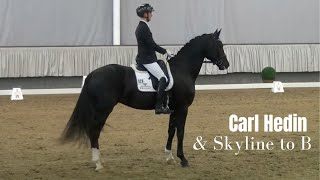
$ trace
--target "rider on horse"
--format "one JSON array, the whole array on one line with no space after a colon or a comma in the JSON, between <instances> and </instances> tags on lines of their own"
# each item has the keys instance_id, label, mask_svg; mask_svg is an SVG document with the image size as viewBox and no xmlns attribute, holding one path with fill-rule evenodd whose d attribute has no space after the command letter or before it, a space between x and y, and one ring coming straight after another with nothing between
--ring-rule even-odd
<instances>
[{"instance_id":1,"label":"rider on horse","mask_svg":"<svg viewBox=\"0 0 320 180\"><path fill-rule=\"evenodd\" d=\"M138 54L136 59L137 63L144 66L152 75L158 79L159 83L157 90L157 101L155 107L155 114L169 114L174 112L167 107L169 106L164 106L164 104L166 93L164 92L168 81L168 79L160 67L157 62L157 57L155 51L156 51L162 54L166 54L170 59L174 55L169 51L157 45L153 39L152 34L150 30L148 22L152 19L152 13L154 10L152 6L148 4L141 4L136 10L137 14L141 19L136 29L135 33L138 45Z\"/></svg>"}]
</instances>

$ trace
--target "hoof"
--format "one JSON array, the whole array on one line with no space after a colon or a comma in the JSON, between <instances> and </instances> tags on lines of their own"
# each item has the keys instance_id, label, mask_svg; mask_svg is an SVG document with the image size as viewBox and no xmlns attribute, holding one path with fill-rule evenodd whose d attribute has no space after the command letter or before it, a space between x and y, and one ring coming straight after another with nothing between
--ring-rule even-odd
<instances>
[{"instance_id":1,"label":"hoof","mask_svg":"<svg viewBox=\"0 0 320 180\"><path fill-rule=\"evenodd\" d=\"M189 167L189 165L188 161L181 161L181 166L184 167Z\"/></svg>"},{"instance_id":2,"label":"hoof","mask_svg":"<svg viewBox=\"0 0 320 180\"><path fill-rule=\"evenodd\" d=\"M100 171L105 167L101 166L98 166L100 167L96 167L95 171L99 172Z\"/></svg>"},{"instance_id":3,"label":"hoof","mask_svg":"<svg viewBox=\"0 0 320 180\"><path fill-rule=\"evenodd\" d=\"M166 160L167 164L175 164L176 162L172 154L172 151L171 150L167 150L165 147L165 151L164 151L166 156Z\"/></svg>"},{"instance_id":4,"label":"hoof","mask_svg":"<svg viewBox=\"0 0 320 180\"><path fill-rule=\"evenodd\" d=\"M103 169L103 167L101 163L99 162L100 163L96 163L96 166L95 171L98 171Z\"/></svg>"},{"instance_id":5,"label":"hoof","mask_svg":"<svg viewBox=\"0 0 320 180\"><path fill-rule=\"evenodd\" d=\"M95 164L95 171L98 171L104 168L102 165L101 161L96 161L94 162Z\"/></svg>"},{"instance_id":6,"label":"hoof","mask_svg":"<svg viewBox=\"0 0 320 180\"><path fill-rule=\"evenodd\" d=\"M167 164L176 164L176 163L175 159L168 159L166 160Z\"/></svg>"}]
</instances>

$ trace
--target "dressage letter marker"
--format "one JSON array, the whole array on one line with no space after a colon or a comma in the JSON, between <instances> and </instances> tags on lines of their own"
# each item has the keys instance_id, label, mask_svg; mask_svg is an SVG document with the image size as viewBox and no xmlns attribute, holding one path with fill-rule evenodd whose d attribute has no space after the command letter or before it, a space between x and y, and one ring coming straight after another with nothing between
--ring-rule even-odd
<instances>
[{"instance_id":1,"label":"dressage letter marker","mask_svg":"<svg viewBox=\"0 0 320 180\"><path fill-rule=\"evenodd\" d=\"M274 93L284 92L283 86L281 82L279 81L274 81L273 84L272 90L270 90Z\"/></svg>"},{"instance_id":2,"label":"dressage letter marker","mask_svg":"<svg viewBox=\"0 0 320 180\"><path fill-rule=\"evenodd\" d=\"M13 88L11 96L11 100L23 100L23 96L22 93L21 88Z\"/></svg>"}]
</instances>

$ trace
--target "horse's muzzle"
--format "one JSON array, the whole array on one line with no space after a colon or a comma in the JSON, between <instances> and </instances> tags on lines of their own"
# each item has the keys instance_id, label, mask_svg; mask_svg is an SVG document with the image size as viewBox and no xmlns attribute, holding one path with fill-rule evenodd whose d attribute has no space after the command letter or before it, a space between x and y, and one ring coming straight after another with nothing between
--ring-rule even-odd
<instances>
[{"instance_id":1,"label":"horse's muzzle","mask_svg":"<svg viewBox=\"0 0 320 180\"><path fill-rule=\"evenodd\" d=\"M219 69L220 70L224 70L228 68L229 67L229 63L225 65L217 65Z\"/></svg>"}]
</instances>

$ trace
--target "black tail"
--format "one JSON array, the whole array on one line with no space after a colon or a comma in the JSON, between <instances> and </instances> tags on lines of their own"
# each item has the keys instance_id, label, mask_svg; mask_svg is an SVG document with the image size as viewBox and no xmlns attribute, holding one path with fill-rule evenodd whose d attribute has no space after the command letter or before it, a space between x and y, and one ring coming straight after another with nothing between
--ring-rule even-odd
<instances>
[{"instance_id":1,"label":"black tail","mask_svg":"<svg viewBox=\"0 0 320 180\"><path fill-rule=\"evenodd\" d=\"M94 116L94 110L88 91L88 83L91 77L89 74L86 79L78 100L73 112L64 130L62 135L61 140L62 143L71 142L79 142L84 144L88 144L89 136L90 121L91 122L93 122Z\"/></svg>"}]
</instances>

